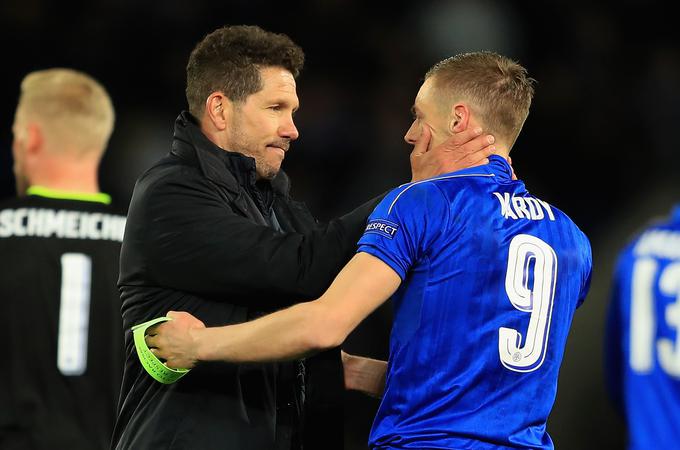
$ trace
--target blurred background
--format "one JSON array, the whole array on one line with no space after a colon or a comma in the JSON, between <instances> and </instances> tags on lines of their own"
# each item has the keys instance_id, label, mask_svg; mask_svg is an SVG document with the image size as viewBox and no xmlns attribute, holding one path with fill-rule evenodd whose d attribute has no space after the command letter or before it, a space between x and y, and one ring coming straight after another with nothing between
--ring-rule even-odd
<instances>
[{"instance_id":1,"label":"blurred background","mask_svg":"<svg viewBox=\"0 0 680 450\"><path fill-rule=\"evenodd\" d=\"M293 194L323 220L341 214L368 198L409 180L408 147L402 139L411 121L409 109L426 70L439 60L462 51L493 50L518 60L538 82L532 110L512 154L515 170L533 193L568 213L592 240L595 268L591 294L576 314L561 373L558 396L548 427L558 449L623 448L623 427L606 399L602 370L603 326L613 262L619 249L653 217L666 214L674 202L680 202L680 152L673 136L680 121L680 36L674 15L665 10L668 3L638 0L607 3L576 1L513 2L488 0L363 2L356 0L326 0L293 2L239 1L164 1L124 0L85 1L3 0L0 4L0 38L4 52L0 96L0 198L14 195L11 150L11 126L21 78L29 71L57 66L77 68L95 76L111 93L117 113L116 127L101 168L101 188L125 209L138 175L169 150L174 120L184 107L184 68L191 49L207 33L224 24L255 24L290 36L306 51L306 66L297 84L302 107L295 118L302 137L292 145L284 166L293 181ZM346 343L346 351L386 359L391 312L388 304L365 321ZM346 421L347 449L366 448L367 433L379 401L349 393Z\"/></svg>"}]
</instances>

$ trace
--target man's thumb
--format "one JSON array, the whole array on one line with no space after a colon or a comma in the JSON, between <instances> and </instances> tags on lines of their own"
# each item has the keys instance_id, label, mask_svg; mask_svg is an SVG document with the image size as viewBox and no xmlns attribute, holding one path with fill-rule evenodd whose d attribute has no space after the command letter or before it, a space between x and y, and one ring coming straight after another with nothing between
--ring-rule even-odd
<instances>
[{"instance_id":1,"label":"man's thumb","mask_svg":"<svg viewBox=\"0 0 680 450\"><path fill-rule=\"evenodd\" d=\"M423 125L422 128L421 134L414 147L413 152L414 155L419 155L428 152L429 143L431 138L431 131L428 125Z\"/></svg>"}]
</instances>

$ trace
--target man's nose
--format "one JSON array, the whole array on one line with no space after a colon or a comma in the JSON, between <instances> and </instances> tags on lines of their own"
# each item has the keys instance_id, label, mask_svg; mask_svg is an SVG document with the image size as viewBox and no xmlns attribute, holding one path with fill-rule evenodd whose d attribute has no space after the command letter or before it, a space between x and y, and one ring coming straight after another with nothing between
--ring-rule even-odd
<instances>
[{"instance_id":1,"label":"man's nose","mask_svg":"<svg viewBox=\"0 0 680 450\"><path fill-rule=\"evenodd\" d=\"M409 128L404 136L404 139L408 144L415 145L416 142L420 134L420 131L416 124L415 120Z\"/></svg>"},{"instance_id":2,"label":"man's nose","mask_svg":"<svg viewBox=\"0 0 680 450\"><path fill-rule=\"evenodd\" d=\"M294 123L291 117L291 119L282 124L279 130L279 136L287 138L291 140L295 140L299 137L299 133L297 128Z\"/></svg>"}]
</instances>

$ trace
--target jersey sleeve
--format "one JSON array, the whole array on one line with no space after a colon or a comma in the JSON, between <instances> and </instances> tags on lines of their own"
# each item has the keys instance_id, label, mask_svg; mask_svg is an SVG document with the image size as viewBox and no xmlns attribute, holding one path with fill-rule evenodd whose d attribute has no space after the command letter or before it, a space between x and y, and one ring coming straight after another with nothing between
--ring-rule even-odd
<instances>
[{"instance_id":1,"label":"jersey sleeve","mask_svg":"<svg viewBox=\"0 0 680 450\"><path fill-rule=\"evenodd\" d=\"M592 251L590 243L588 239L585 235L582 235L583 241L582 247L583 249L583 256L585 263L585 269L583 275L580 296L577 303L577 309L584 302L587 295L589 291L592 277Z\"/></svg>"},{"instance_id":2,"label":"jersey sleeve","mask_svg":"<svg viewBox=\"0 0 680 450\"><path fill-rule=\"evenodd\" d=\"M443 232L442 228L448 225L450 212L449 203L441 190L431 181L404 185L396 189L386 196L369 217L365 231L358 243L358 252L365 252L378 258L388 265L404 280L409 269L420 259L426 256L431 243Z\"/></svg>"}]
</instances>

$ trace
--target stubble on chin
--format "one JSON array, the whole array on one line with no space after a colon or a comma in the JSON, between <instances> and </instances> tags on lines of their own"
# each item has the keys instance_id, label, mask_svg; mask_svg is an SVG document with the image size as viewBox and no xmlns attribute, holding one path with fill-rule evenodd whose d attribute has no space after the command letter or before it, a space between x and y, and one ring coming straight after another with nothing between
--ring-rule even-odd
<instances>
[{"instance_id":1,"label":"stubble on chin","mask_svg":"<svg viewBox=\"0 0 680 450\"><path fill-rule=\"evenodd\" d=\"M275 167L270 166L262 164L262 166L258 165L257 170L259 177L263 179L270 180L274 179L280 170L280 166L275 168Z\"/></svg>"},{"instance_id":2,"label":"stubble on chin","mask_svg":"<svg viewBox=\"0 0 680 450\"><path fill-rule=\"evenodd\" d=\"M265 153L264 154L260 154L255 157L258 176L261 179L271 180L275 178L278 174L280 172L283 161L283 158L279 159L270 154ZM270 161L273 159L275 161Z\"/></svg>"}]
</instances>

